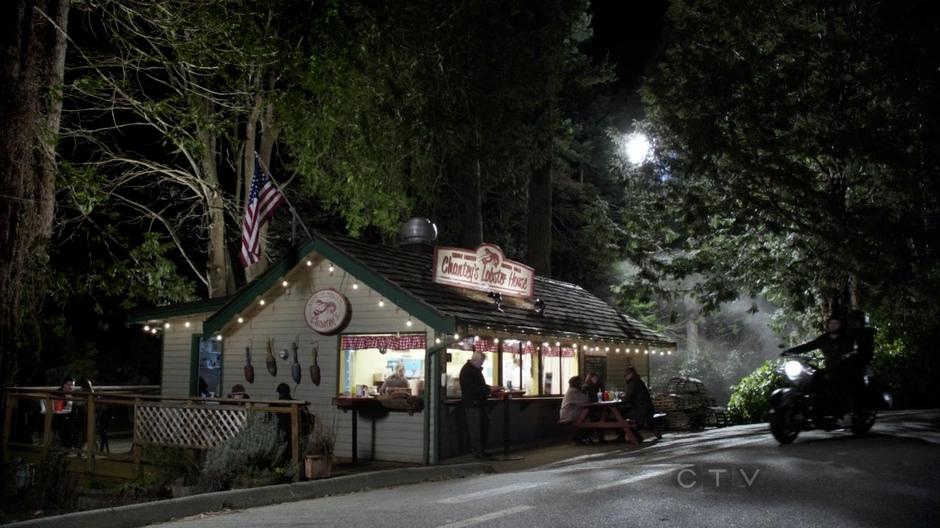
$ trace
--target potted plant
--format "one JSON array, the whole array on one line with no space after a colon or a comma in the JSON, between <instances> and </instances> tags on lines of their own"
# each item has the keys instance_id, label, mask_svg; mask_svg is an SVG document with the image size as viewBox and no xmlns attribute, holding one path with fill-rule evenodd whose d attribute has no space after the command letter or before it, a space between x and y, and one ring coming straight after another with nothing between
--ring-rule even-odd
<instances>
[{"instance_id":1,"label":"potted plant","mask_svg":"<svg viewBox=\"0 0 940 528\"><path fill-rule=\"evenodd\" d=\"M330 424L321 419L316 420L313 430L308 440L305 458L305 475L309 479L325 478L331 476L335 447L336 435L335 416Z\"/></svg>"}]
</instances>

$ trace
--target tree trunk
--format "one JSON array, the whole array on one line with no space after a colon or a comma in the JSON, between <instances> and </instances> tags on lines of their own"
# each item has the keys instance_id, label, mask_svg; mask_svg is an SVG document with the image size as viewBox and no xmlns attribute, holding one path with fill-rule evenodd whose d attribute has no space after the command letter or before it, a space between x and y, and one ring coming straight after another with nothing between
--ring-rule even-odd
<instances>
[{"instance_id":1,"label":"tree trunk","mask_svg":"<svg viewBox=\"0 0 940 528\"><path fill-rule=\"evenodd\" d=\"M217 151L217 138L211 131L201 128L198 133L204 147L201 152L200 167L207 206L208 238L209 236L206 274L208 289L208 297L213 298L228 295L228 278L230 270L226 253L224 200L221 191L216 159ZM205 102L202 110L210 114L209 102Z\"/></svg>"},{"instance_id":2,"label":"tree trunk","mask_svg":"<svg viewBox=\"0 0 940 528\"><path fill-rule=\"evenodd\" d=\"M482 244L483 240L482 214L481 165L478 157L473 162L473 166L468 176L464 181L462 195L456 198L461 205L463 212L461 224L461 246L468 248L475 248Z\"/></svg>"},{"instance_id":3,"label":"tree trunk","mask_svg":"<svg viewBox=\"0 0 940 528\"><path fill-rule=\"evenodd\" d=\"M528 247L527 264L535 269L536 274L545 277L551 277L551 247L552 187L552 155L550 151L547 159L532 175L529 182L528 213Z\"/></svg>"},{"instance_id":4,"label":"tree trunk","mask_svg":"<svg viewBox=\"0 0 940 528\"><path fill-rule=\"evenodd\" d=\"M248 117L245 130L244 151L243 149L242 206L239 219L243 219L246 208L254 170L256 145L257 127L262 101L257 85L254 103ZM265 272L267 266L265 255L266 244L265 240L267 233L266 229L262 229L260 233L259 252L261 256L259 261L245 268L246 282L250 282Z\"/></svg>"},{"instance_id":5,"label":"tree trunk","mask_svg":"<svg viewBox=\"0 0 940 528\"><path fill-rule=\"evenodd\" d=\"M19 0L3 2L0 12L0 49L3 55L3 65L0 74L0 114L4 117L0 133L0 383L5 384L19 380L19 371L27 354L35 356L40 337L35 324L45 293L45 280L48 261L48 242L51 237L54 207L54 183L56 171L55 148L61 113L61 87L63 83L66 43L65 34L69 2L65 0Z\"/></svg>"}]
</instances>

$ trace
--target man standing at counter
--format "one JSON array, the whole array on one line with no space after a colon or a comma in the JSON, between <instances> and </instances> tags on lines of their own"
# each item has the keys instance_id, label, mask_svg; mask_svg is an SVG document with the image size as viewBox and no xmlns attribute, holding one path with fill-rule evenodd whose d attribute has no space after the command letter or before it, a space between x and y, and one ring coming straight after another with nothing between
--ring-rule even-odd
<instances>
[{"instance_id":1,"label":"man standing at counter","mask_svg":"<svg viewBox=\"0 0 940 528\"><path fill-rule=\"evenodd\" d=\"M489 425L489 420L485 410L486 401L490 394L491 389L486 383L482 373L482 367L486 357L482 352L474 351L471 357L462 368L459 375L459 381L461 389L461 398L467 423L466 424L469 433L471 449L474 457L480 459L491 459L490 455L484 449L488 435Z\"/></svg>"}]
</instances>

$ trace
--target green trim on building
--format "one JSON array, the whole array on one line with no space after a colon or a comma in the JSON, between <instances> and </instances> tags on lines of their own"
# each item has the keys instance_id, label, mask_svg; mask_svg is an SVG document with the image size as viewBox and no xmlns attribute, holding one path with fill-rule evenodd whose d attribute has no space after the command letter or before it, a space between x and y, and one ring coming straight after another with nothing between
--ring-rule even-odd
<instances>
[{"instance_id":1,"label":"green trim on building","mask_svg":"<svg viewBox=\"0 0 940 528\"><path fill-rule=\"evenodd\" d=\"M270 268L260 277L237 293L223 306L204 322L203 331L205 335L217 335L258 297L277 285L279 281L308 255L315 252L342 268L360 281L439 333L453 333L456 329L456 319L446 316L400 287L380 276L323 238L317 238L293 249L275 265Z\"/></svg>"},{"instance_id":2,"label":"green trim on building","mask_svg":"<svg viewBox=\"0 0 940 528\"><path fill-rule=\"evenodd\" d=\"M128 324L135 324L146 323L154 321L162 321L170 318L205 313L211 313L215 312L231 300L231 296L226 296L180 304L176 304L164 307L156 307L151 309L137 310L128 314L127 319Z\"/></svg>"}]
</instances>

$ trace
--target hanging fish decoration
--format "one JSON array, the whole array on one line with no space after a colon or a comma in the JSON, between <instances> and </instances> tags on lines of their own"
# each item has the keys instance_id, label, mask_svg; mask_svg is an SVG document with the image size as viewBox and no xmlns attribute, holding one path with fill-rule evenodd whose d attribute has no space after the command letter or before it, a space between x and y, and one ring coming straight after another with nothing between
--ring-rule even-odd
<instances>
[{"instance_id":1,"label":"hanging fish decoration","mask_svg":"<svg viewBox=\"0 0 940 528\"><path fill-rule=\"evenodd\" d=\"M291 375L293 380L295 384L299 384L302 378L302 370L298 360L298 344L296 339L291 346L293 354L293 363L291 366Z\"/></svg>"},{"instance_id":2,"label":"hanging fish decoration","mask_svg":"<svg viewBox=\"0 0 940 528\"><path fill-rule=\"evenodd\" d=\"M273 339L268 337L267 342L267 351L266 366L269 373L273 376L277 376L277 363L275 358L273 354Z\"/></svg>"},{"instance_id":3,"label":"hanging fish decoration","mask_svg":"<svg viewBox=\"0 0 940 528\"><path fill-rule=\"evenodd\" d=\"M310 368L310 377L312 382L317 386L319 386L321 381L321 376L320 367L318 364L318 341L312 342L313 346L313 363Z\"/></svg>"},{"instance_id":4,"label":"hanging fish decoration","mask_svg":"<svg viewBox=\"0 0 940 528\"><path fill-rule=\"evenodd\" d=\"M254 378L254 370L253 366L251 362L251 349L250 345L245 348L246 356L246 364L244 367L244 376L246 381L253 384Z\"/></svg>"}]
</instances>

